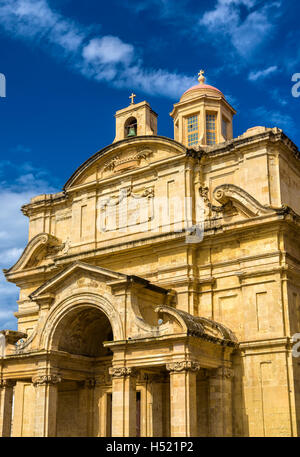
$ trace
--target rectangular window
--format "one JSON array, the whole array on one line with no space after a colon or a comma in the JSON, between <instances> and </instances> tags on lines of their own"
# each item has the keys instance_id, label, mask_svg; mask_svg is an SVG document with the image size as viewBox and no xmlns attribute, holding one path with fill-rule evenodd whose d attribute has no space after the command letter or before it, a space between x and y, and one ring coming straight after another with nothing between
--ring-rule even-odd
<instances>
[{"instance_id":1,"label":"rectangular window","mask_svg":"<svg viewBox=\"0 0 300 457\"><path fill-rule=\"evenodd\" d=\"M190 146L197 145L199 136L198 131L199 133L199 128L198 115L190 116L187 120L187 130L188 142L188 146Z\"/></svg>"},{"instance_id":2,"label":"rectangular window","mask_svg":"<svg viewBox=\"0 0 300 457\"><path fill-rule=\"evenodd\" d=\"M206 128L207 144L210 145L216 144L216 114L206 114Z\"/></svg>"},{"instance_id":3,"label":"rectangular window","mask_svg":"<svg viewBox=\"0 0 300 457\"><path fill-rule=\"evenodd\" d=\"M228 123L223 117L222 122L222 134L225 140L227 139L227 131Z\"/></svg>"}]
</instances>

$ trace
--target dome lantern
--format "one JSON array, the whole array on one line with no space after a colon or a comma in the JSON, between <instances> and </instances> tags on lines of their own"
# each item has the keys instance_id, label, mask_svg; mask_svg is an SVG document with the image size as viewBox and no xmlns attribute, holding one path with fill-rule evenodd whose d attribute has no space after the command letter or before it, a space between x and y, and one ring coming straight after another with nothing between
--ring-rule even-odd
<instances>
[{"instance_id":1,"label":"dome lantern","mask_svg":"<svg viewBox=\"0 0 300 457\"><path fill-rule=\"evenodd\" d=\"M179 102L174 105L174 109L170 114L174 121L174 139L182 143L187 147L206 146L211 146L229 140L233 138L232 124L233 116L236 112L233 107L229 104L221 91L215 87L205 84L204 70L200 70L198 74L198 80L199 84L193 86L184 92Z\"/></svg>"}]
</instances>

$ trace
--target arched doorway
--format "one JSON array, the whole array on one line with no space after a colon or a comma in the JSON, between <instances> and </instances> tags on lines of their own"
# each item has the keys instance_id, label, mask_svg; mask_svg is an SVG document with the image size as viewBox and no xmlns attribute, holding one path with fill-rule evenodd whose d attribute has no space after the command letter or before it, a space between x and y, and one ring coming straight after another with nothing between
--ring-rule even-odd
<instances>
[{"instance_id":1,"label":"arched doorway","mask_svg":"<svg viewBox=\"0 0 300 457\"><path fill-rule=\"evenodd\" d=\"M56 358L59 362L59 370L62 380L58 385L57 402L56 436L101 436L99 417L103 406L103 396L108 402L110 398L109 388L96 381L101 380L111 364L112 352L103 346L103 342L113 340L113 331L108 317L97 307L87 304L82 304L75 307L62 317L56 326L52 341L52 348L60 355ZM106 427L108 431L111 427L111 408L107 407Z\"/></svg>"}]
</instances>

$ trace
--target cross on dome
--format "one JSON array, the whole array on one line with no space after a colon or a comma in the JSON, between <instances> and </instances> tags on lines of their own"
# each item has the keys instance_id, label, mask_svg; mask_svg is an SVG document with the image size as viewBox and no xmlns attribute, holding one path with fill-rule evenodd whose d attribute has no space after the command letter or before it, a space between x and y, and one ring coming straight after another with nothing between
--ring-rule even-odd
<instances>
[{"instance_id":1,"label":"cross on dome","mask_svg":"<svg viewBox=\"0 0 300 457\"><path fill-rule=\"evenodd\" d=\"M198 80L200 84L204 84L205 83L204 70L200 70L200 72L198 74L199 77Z\"/></svg>"}]
</instances>

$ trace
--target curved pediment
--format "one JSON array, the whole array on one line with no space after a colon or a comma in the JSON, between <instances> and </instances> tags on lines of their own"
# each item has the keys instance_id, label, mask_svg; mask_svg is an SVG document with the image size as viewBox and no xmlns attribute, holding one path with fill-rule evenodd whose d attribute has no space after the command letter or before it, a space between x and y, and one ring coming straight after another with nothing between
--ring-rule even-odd
<instances>
[{"instance_id":1,"label":"curved pediment","mask_svg":"<svg viewBox=\"0 0 300 457\"><path fill-rule=\"evenodd\" d=\"M247 192L241 188L232 184L224 184L219 186L214 189L213 194L214 199L223 205L226 205L230 200L235 208L247 217L251 218L256 216L269 215L276 213L276 209L269 206L265 206L260 203L253 197Z\"/></svg>"},{"instance_id":2,"label":"curved pediment","mask_svg":"<svg viewBox=\"0 0 300 457\"><path fill-rule=\"evenodd\" d=\"M145 167L154 162L182 154L186 152L186 148L181 144L169 138L158 136L151 135L147 136L140 136L128 139L117 142L99 151L82 164L73 174L64 186L64 190L68 190L75 186L89 183L117 175L132 170Z\"/></svg>"},{"instance_id":3,"label":"curved pediment","mask_svg":"<svg viewBox=\"0 0 300 457\"><path fill-rule=\"evenodd\" d=\"M9 269L4 271L5 274L12 273L37 266L40 264L51 248L60 248L62 245L60 241L54 236L47 233L40 233L30 240L20 257L18 261Z\"/></svg>"},{"instance_id":4,"label":"curved pediment","mask_svg":"<svg viewBox=\"0 0 300 457\"><path fill-rule=\"evenodd\" d=\"M237 339L233 332L222 324L216 322L210 319L194 316L182 310L169 307L170 306L158 306L155 311L162 316L162 324L166 320L176 320L180 327L180 331L189 335L211 340L222 340L229 343L227 344L237 343Z\"/></svg>"}]
</instances>

